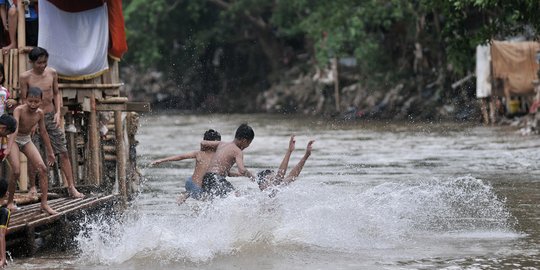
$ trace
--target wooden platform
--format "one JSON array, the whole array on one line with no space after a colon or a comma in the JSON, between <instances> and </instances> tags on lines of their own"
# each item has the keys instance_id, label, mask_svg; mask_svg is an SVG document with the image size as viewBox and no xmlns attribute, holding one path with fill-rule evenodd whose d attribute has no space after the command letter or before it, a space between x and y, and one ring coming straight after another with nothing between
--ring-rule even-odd
<instances>
[{"instance_id":1,"label":"wooden platform","mask_svg":"<svg viewBox=\"0 0 540 270\"><path fill-rule=\"evenodd\" d=\"M71 217L82 214L83 210L87 212L101 208L107 205L112 205L119 200L119 195L92 195L81 199L69 198L60 198L47 201L51 207L59 213L55 215L50 215L41 211L39 202L22 206L16 211L12 213L8 228L8 232L6 239L8 250L13 249L18 249L27 255L31 255L35 253L37 249L35 242L36 238L48 235L52 235L56 237L69 237L67 234L58 232L64 232L67 228L61 228L79 224L76 220L70 222L75 224L69 224L68 217Z\"/></svg>"}]
</instances>

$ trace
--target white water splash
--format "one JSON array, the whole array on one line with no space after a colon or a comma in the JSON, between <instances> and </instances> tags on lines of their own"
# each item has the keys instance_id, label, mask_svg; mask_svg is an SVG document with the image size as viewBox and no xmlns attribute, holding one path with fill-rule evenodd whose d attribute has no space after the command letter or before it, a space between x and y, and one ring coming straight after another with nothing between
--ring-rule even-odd
<instances>
[{"instance_id":1,"label":"white water splash","mask_svg":"<svg viewBox=\"0 0 540 270\"><path fill-rule=\"evenodd\" d=\"M449 239L473 237L477 239L504 238L514 239L521 236L513 230L515 220L505 208L505 200L497 197L490 185L472 177L462 177L450 179L436 179L411 182L393 182L370 186L319 183L314 179L303 179L303 184L294 184L279 191L277 197L269 198L266 193L251 190L241 197L232 196L209 203L195 202L180 206L166 204L167 212L145 213L134 209L119 221L101 220L85 223L86 230L80 233L77 239L81 253L81 261L90 264L120 264L133 259L142 259L154 261L158 263L185 262L199 263L211 260L221 255L228 255L261 249L276 247L311 249L321 249L340 252L354 253L374 249L391 249L406 246L435 246Z\"/></svg>"}]
</instances>

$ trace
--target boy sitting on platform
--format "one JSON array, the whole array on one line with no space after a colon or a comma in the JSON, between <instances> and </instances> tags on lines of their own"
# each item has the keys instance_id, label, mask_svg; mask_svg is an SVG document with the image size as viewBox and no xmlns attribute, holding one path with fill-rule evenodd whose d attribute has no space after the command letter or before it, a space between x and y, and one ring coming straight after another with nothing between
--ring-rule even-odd
<instances>
[{"instance_id":1,"label":"boy sitting on platform","mask_svg":"<svg viewBox=\"0 0 540 270\"><path fill-rule=\"evenodd\" d=\"M41 194L41 209L46 212L52 215L57 214L48 204L47 200L48 184L48 171L37 149L33 143L30 136L32 128L37 124L39 125L39 131L45 145L48 155L47 159L50 167L54 162L54 155L50 140L46 130L44 119L44 112L40 107L42 100L42 90L36 87L30 87L26 94L26 103L17 107L14 111L13 115L17 123L17 128L14 133L9 136L8 148L4 152L7 156L12 169L12 176L9 182L8 208L12 211L17 210L13 200L17 182L20 176L20 152L24 153L28 159L37 169L40 181Z\"/></svg>"},{"instance_id":2,"label":"boy sitting on platform","mask_svg":"<svg viewBox=\"0 0 540 270\"><path fill-rule=\"evenodd\" d=\"M6 244L5 237L7 233L7 230L10 218L10 210L5 207L1 207L0 210L0 267L2 268L7 265L6 256ZM3 200L6 194L8 187L8 185L5 179L0 179L0 200L4 201Z\"/></svg>"}]
</instances>

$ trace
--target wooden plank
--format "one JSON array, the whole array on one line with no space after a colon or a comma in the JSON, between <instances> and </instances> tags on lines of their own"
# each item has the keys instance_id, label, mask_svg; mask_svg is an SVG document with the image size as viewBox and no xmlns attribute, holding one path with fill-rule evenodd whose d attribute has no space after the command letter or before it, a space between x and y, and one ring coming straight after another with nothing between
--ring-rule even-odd
<instances>
[{"instance_id":1,"label":"wooden plank","mask_svg":"<svg viewBox=\"0 0 540 270\"><path fill-rule=\"evenodd\" d=\"M28 6L22 5L16 5L17 9L17 21L20 23L17 23L17 48L26 46L26 30L25 23L21 23L26 21L25 20L25 8Z\"/></svg>"},{"instance_id":2,"label":"wooden plank","mask_svg":"<svg viewBox=\"0 0 540 270\"><path fill-rule=\"evenodd\" d=\"M111 75L112 84L113 83L118 83L120 82L119 75L119 68L118 61L114 60L115 59L110 58L109 64L110 68L109 71Z\"/></svg>"},{"instance_id":3,"label":"wooden plank","mask_svg":"<svg viewBox=\"0 0 540 270\"><path fill-rule=\"evenodd\" d=\"M100 185L101 181L99 168L100 158L100 147L99 142L98 127L96 107L96 101L93 95L90 99L90 112L88 132L89 140L90 161L89 178L92 183L96 185Z\"/></svg>"},{"instance_id":4,"label":"wooden plank","mask_svg":"<svg viewBox=\"0 0 540 270\"><path fill-rule=\"evenodd\" d=\"M49 201L49 204L60 213L52 216L46 213L41 213L38 202L27 209L17 211L16 215L12 215L10 225L8 229L8 233L13 233L24 229L25 228L32 228L43 225L48 224L60 219L66 215L82 209L94 207L108 202L114 200L117 195L114 194L101 197L89 197L82 199L77 199L65 198Z\"/></svg>"},{"instance_id":5,"label":"wooden plank","mask_svg":"<svg viewBox=\"0 0 540 270\"><path fill-rule=\"evenodd\" d=\"M126 205L127 203L127 196L126 173L126 148L124 142L124 130L122 120L122 112L116 110L114 113L115 124L116 146L117 168L117 176L118 180L123 203Z\"/></svg>"},{"instance_id":6,"label":"wooden plank","mask_svg":"<svg viewBox=\"0 0 540 270\"><path fill-rule=\"evenodd\" d=\"M129 101L127 97L109 97L111 98L107 98L102 100L101 99L99 103L102 104L118 104L127 103Z\"/></svg>"},{"instance_id":7,"label":"wooden plank","mask_svg":"<svg viewBox=\"0 0 540 270\"><path fill-rule=\"evenodd\" d=\"M120 96L120 90L118 89L105 89L103 90L105 95L108 96Z\"/></svg>"},{"instance_id":8,"label":"wooden plank","mask_svg":"<svg viewBox=\"0 0 540 270\"><path fill-rule=\"evenodd\" d=\"M147 102L125 102L127 103L115 104L106 104L100 103L96 104L96 110L99 111L118 111L145 112L150 112L151 110L150 104Z\"/></svg>"},{"instance_id":9,"label":"wooden plank","mask_svg":"<svg viewBox=\"0 0 540 270\"><path fill-rule=\"evenodd\" d=\"M18 50L14 50L13 72L13 78L12 87L13 85L12 93L15 93L16 93L15 88L19 88L19 69L18 65L19 59L19 55ZM18 96L15 94L14 97L9 97L12 98Z\"/></svg>"},{"instance_id":10,"label":"wooden plank","mask_svg":"<svg viewBox=\"0 0 540 270\"><path fill-rule=\"evenodd\" d=\"M106 89L115 89L119 88L125 84L123 83L103 83L105 84L97 83L87 83L89 84L81 83L59 83L58 85L60 89L68 88L80 90L85 90Z\"/></svg>"}]
</instances>

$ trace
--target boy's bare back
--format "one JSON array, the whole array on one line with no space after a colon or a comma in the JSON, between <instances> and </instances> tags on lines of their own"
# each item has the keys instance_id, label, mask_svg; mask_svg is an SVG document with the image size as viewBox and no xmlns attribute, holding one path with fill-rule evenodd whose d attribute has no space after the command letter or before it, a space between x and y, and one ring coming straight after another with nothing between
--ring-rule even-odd
<instances>
[{"instance_id":1,"label":"boy's bare back","mask_svg":"<svg viewBox=\"0 0 540 270\"><path fill-rule=\"evenodd\" d=\"M29 109L28 103L23 105L19 106L15 109L14 114L19 114L18 125L18 134L23 135L29 135L32 129L44 116L43 110L39 109L33 111Z\"/></svg>"},{"instance_id":2,"label":"boy's bare back","mask_svg":"<svg viewBox=\"0 0 540 270\"><path fill-rule=\"evenodd\" d=\"M215 173L223 176L227 176L231 168L235 163L238 158L243 159L243 154L240 148L233 142L220 142L217 148L216 152L209 168L207 172Z\"/></svg>"},{"instance_id":3,"label":"boy's bare back","mask_svg":"<svg viewBox=\"0 0 540 270\"><path fill-rule=\"evenodd\" d=\"M31 69L24 72L20 75L21 93L21 97L26 97L26 93L29 87L37 87L41 89L43 94L42 99L42 105L40 106L44 111L46 113L55 112L54 104L53 103L55 92L55 88L57 88L56 81L57 83L57 75L56 70L50 67L46 67L42 75L37 74Z\"/></svg>"},{"instance_id":4,"label":"boy's bare back","mask_svg":"<svg viewBox=\"0 0 540 270\"><path fill-rule=\"evenodd\" d=\"M192 177L193 182L199 185L200 186L202 186L202 183L204 175L207 171L212 161L215 154L215 151L204 151L202 150L197 152L195 157L196 161L196 163L194 171Z\"/></svg>"}]
</instances>

